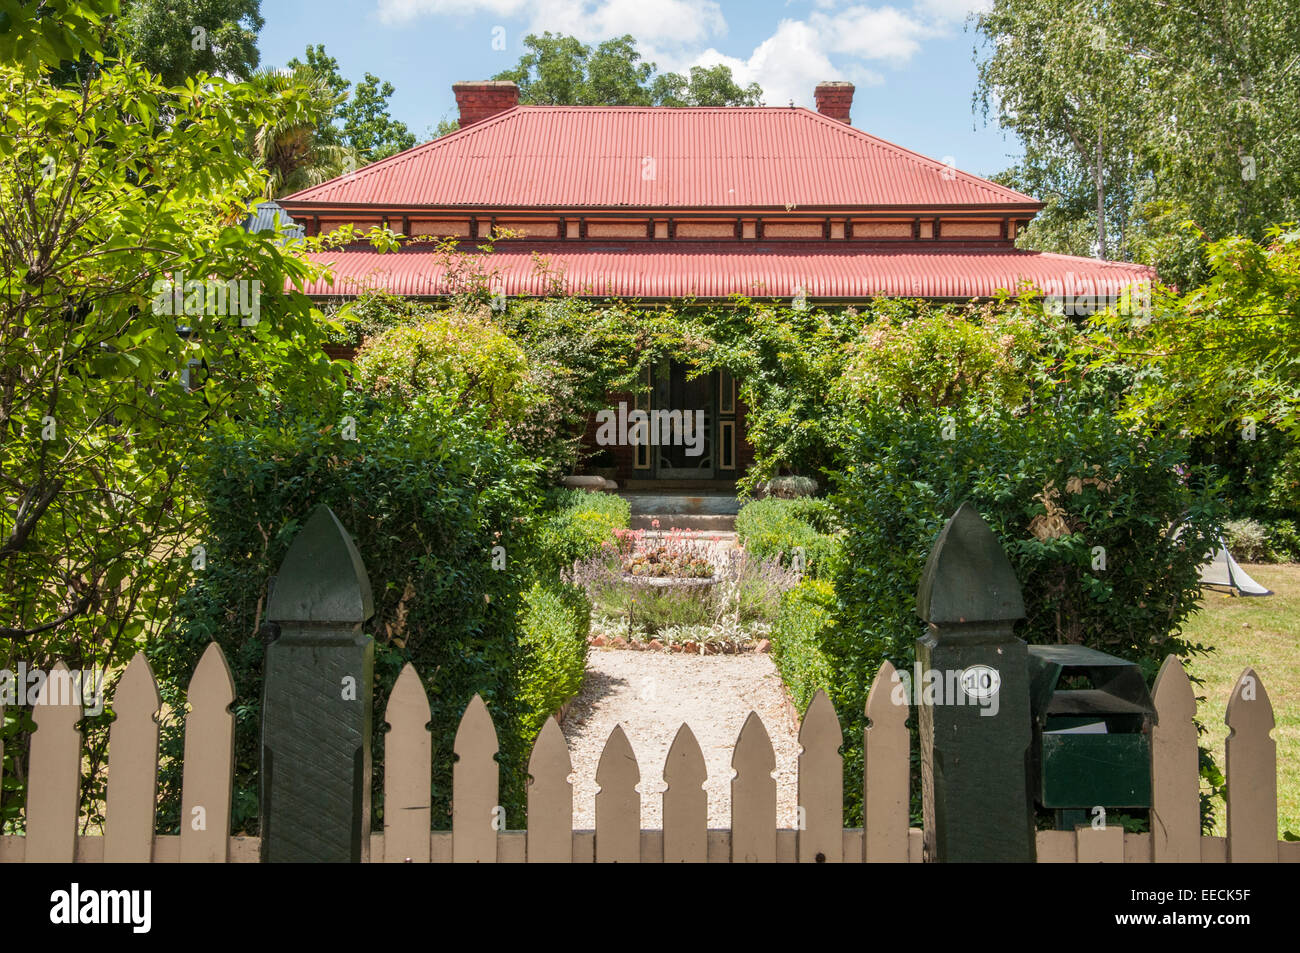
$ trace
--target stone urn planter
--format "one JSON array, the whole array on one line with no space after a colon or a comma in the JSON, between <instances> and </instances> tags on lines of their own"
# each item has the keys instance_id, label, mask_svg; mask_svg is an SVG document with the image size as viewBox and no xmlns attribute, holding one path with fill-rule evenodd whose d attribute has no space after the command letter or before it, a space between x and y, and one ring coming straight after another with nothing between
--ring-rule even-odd
<instances>
[{"instance_id":1,"label":"stone urn planter","mask_svg":"<svg viewBox=\"0 0 1300 953\"><path fill-rule=\"evenodd\" d=\"M625 584L654 589L684 589L705 588L715 585L720 581L717 575L705 577L659 576L636 575L629 573L624 573L621 578Z\"/></svg>"},{"instance_id":2,"label":"stone urn planter","mask_svg":"<svg viewBox=\"0 0 1300 953\"><path fill-rule=\"evenodd\" d=\"M562 478L561 484L567 488L582 489L590 491L600 491L605 489L605 478L592 475L573 475Z\"/></svg>"}]
</instances>

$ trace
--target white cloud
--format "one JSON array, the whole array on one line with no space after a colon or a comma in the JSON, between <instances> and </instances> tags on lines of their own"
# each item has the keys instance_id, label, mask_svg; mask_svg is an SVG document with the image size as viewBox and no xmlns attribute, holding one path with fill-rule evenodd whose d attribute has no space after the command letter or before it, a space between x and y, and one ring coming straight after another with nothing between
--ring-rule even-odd
<instances>
[{"instance_id":1,"label":"white cloud","mask_svg":"<svg viewBox=\"0 0 1300 953\"><path fill-rule=\"evenodd\" d=\"M862 87L883 84L884 76L868 67L864 61L882 61L894 66L904 64L920 51L922 41L936 32L917 18L895 8L854 5L829 13L814 11L805 19L783 19L772 36L763 41L747 59L725 56L710 48L686 65L711 65L722 62L730 66L739 83L758 82L764 90L764 101L769 105L785 105L792 100L797 105L814 106L814 87L823 80L847 79Z\"/></svg>"},{"instance_id":2,"label":"white cloud","mask_svg":"<svg viewBox=\"0 0 1300 953\"><path fill-rule=\"evenodd\" d=\"M578 37L586 43L631 33L643 44L699 44L726 33L726 22L717 0L378 0L378 11L381 22L399 24L426 17L458 15L488 15L526 20L525 32L543 32L548 30Z\"/></svg>"},{"instance_id":3,"label":"white cloud","mask_svg":"<svg viewBox=\"0 0 1300 953\"><path fill-rule=\"evenodd\" d=\"M593 38L606 38L630 33L640 41L649 44L669 43L698 44L726 33L726 22L718 4L714 2L692 2L688 0L606 0L593 6L588 25Z\"/></svg>"},{"instance_id":4,"label":"white cloud","mask_svg":"<svg viewBox=\"0 0 1300 953\"><path fill-rule=\"evenodd\" d=\"M850 0L812 0L800 18L784 18L748 57L724 54L713 44L728 31L720 3L715 0L378 0L378 14L385 23L400 24L426 17L458 15L491 15L525 24L514 28L527 32L551 31L575 36L588 44L629 33L635 37L644 60L655 62L661 70L687 73L692 66L728 65L739 83L759 82L767 105L813 105L813 87L822 80L847 79L864 86L883 84L885 78L866 64L874 61L894 68L904 65L920 52L926 39L950 33L972 10L987 9L992 0L912 0L912 7L874 6Z\"/></svg>"},{"instance_id":5,"label":"white cloud","mask_svg":"<svg viewBox=\"0 0 1300 953\"><path fill-rule=\"evenodd\" d=\"M721 63L730 67L735 78L742 86L757 81L763 89L765 105L782 107L792 101L797 105L813 106L813 90L820 81L847 77L862 85L874 85L882 81L879 75L863 68L855 68L848 72L835 66L826 55L824 37L807 22L795 20L782 20L773 35L761 43L747 60L725 55L712 48L686 61L664 66L686 73L690 66L712 66Z\"/></svg>"},{"instance_id":6,"label":"white cloud","mask_svg":"<svg viewBox=\"0 0 1300 953\"><path fill-rule=\"evenodd\" d=\"M426 16L471 15L489 13L504 17L516 15L528 5L527 0L378 0L377 10L381 21L390 24L404 23Z\"/></svg>"},{"instance_id":7,"label":"white cloud","mask_svg":"<svg viewBox=\"0 0 1300 953\"><path fill-rule=\"evenodd\" d=\"M934 30L912 16L891 7L852 6L833 15L814 13L808 20L831 50L867 59L878 59L904 63L920 50L920 40L933 34Z\"/></svg>"}]
</instances>

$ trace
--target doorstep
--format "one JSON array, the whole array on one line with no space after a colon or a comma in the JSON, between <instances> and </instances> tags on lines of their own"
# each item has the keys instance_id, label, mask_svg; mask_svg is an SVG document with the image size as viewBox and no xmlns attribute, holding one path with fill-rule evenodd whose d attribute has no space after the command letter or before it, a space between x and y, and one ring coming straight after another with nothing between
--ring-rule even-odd
<instances>
[{"instance_id":1,"label":"doorstep","mask_svg":"<svg viewBox=\"0 0 1300 953\"><path fill-rule=\"evenodd\" d=\"M670 529L687 530L697 533L711 535L728 534L734 538L735 515L686 513L670 513L652 514L633 514L630 519L631 529L648 530L658 529L664 536Z\"/></svg>"},{"instance_id":2,"label":"doorstep","mask_svg":"<svg viewBox=\"0 0 1300 953\"><path fill-rule=\"evenodd\" d=\"M725 490L697 491L690 490L673 492L661 489L621 491L619 495L629 502L632 529L655 530L654 522L658 522L658 530L682 529L710 533L734 531L739 505L734 493Z\"/></svg>"}]
</instances>

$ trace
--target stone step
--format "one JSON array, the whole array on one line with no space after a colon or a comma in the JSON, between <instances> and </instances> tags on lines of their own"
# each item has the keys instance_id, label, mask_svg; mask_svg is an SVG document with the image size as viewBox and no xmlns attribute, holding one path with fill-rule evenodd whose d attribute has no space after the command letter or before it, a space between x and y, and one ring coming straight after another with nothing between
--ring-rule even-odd
<instances>
[{"instance_id":1,"label":"stone step","mask_svg":"<svg viewBox=\"0 0 1300 953\"><path fill-rule=\"evenodd\" d=\"M723 492L677 493L637 491L624 491L618 494L627 500L633 515L654 514L676 515L680 514L725 515L735 516L739 509L739 502L733 494Z\"/></svg>"},{"instance_id":2,"label":"stone step","mask_svg":"<svg viewBox=\"0 0 1300 953\"><path fill-rule=\"evenodd\" d=\"M666 532L671 529L679 529L712 533L717 532L735 533L735 514L681 513L633 513L630 519L630 525L632 529L650 530L655 528L652 524L658 520L660 532Z\"/></svg>"}]
</instances>

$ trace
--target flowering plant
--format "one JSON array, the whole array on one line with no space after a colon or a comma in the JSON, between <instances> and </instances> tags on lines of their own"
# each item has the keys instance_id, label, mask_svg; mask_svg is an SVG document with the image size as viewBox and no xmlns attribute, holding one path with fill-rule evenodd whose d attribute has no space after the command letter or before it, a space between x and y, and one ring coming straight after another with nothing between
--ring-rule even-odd
<instances>
[{"instance_id":1,"label":"flowering plant","mask_svg":"<svg viewBox=\"0 0 1300 953\"><path fill-rule=\"evenodd\" d=\"M621 566L623 573L638 576L693 578L711 578L715 571L709 558L709 548L706 542L697 538L689 531L673 528L665 537L657 537L646 543L643 531L635 531L631 551L624 554Z\"/></svg>"}]
</instances>

